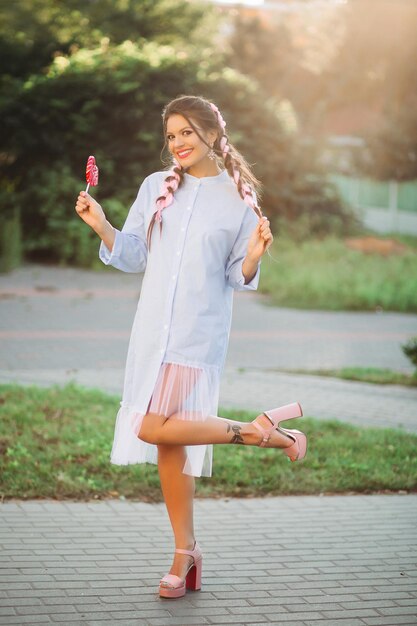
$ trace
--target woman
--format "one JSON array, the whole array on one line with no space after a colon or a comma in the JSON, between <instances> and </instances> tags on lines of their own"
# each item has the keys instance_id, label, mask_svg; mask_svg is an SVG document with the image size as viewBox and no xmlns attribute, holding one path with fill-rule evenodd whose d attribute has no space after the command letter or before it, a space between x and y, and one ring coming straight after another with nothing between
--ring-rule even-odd
<instances>
[{"instance_id":1,"label":"woman","mask_svg":"<svg viewBox=\"0 0 417 626\"><path fill-rule=\"evenodd\" d=\"M204 97L182 95L168 103L162 113L165 144L170 154L170 169L155 172L145 178L121 231L111 226L99 204L85 192L80 192L75 208L78 214L101 238L99 256L102 261L126 272L145 272L129 344L122 401L116 420L111 462L118 465L148 462L158 464L161 487L174 533L176 549L170 572L160 580L159 592L161 597L181 597L188 589L201 589L202 554L193 529L193 499L195 491L195 476L211 476L213 443L227 443L280 448L292 460L301 459L306 453L306 436L301 432L280 427L280 421L302 416L301 406L296 403L261 413L251 424L217 417L220 376L223 370L229 338L234 290L257 290L262 256L274 241L269 222L257 204L256 193L260 185L244 158L229 141L225 129L226 124L218 108Z\"/></svg>"}]
</instances>

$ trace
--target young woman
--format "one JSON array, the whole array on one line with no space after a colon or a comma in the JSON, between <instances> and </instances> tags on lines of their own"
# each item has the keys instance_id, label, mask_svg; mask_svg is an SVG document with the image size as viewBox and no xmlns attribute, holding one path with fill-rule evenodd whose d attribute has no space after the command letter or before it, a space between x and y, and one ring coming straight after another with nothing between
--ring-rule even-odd
<instances>
[{"instance_id":1,"label":"young woman","mask_svg":"<svg viewBox=\"0 0 417 626\"><path fill-rule=\"evenodd\" d=\"M282 428L279 422L303 415L298 402L261 413L251 424L217 416L220 377L223 370L229 338L234 290L257 290L261 258L273 241L269 222L258 206L256 193L260 185L244 158L230 142L225 130L226 123L217 107L203 97L182 95L167 104L162 112L164 139L170 158L170 169L152 173L144 179L121 231L111 226L99 204L85 192L80 192L75 208L78 214L101 238L99 256L102 261L126 272L144 272L139 302L133 324L128 351L123 394L116 420L111 462L119 465L148 462L157 464L163 494L174 533L176 549L170 572L160 580L159 591L161 597L181 597L189 589L201 589L202 554L194 535L193 520L194 476L212 476L212 451L214 443L252 445L279 448L292 460L301 459L306 453L306 436L299 431Z\"/></svg>"}]
</instances>

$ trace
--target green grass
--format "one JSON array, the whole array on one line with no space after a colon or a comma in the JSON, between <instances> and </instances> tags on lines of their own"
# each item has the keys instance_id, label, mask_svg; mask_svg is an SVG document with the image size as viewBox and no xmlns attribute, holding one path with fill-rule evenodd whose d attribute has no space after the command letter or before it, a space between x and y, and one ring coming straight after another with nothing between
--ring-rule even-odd
<instances>
[{"instance_id":1,"label":"green grass","mask_svg":"<svg viewBox=\"0 0 417 626\"><path fill-rule=\"evenodd\" d=\"M259 292L270 294L271 304L282 306L306 309L337 310L379 310L409 312L417 312L417 237L394 235L395 239L404 243L409 247L406 253L384 257L377 253L367 254L347 248L343 240L335 236L329 236L321 240L315 239L302 241L298 243L285 236L277 235L270 249L271 254L278 262L273 261L266 253L263 258Z\"/></svg>"},{"instance_id":2,"label":"green grass","mask_svg":"<svg viewBox=\"0 0 417 626\"><path fill-rule=\"evenodd\" d=\"M406 386L417 386L417 374L408 374L381 368L370 368L347 367L333 370L319 369L315 370L272 368L273 371L278 371L290 373L305 374L340 378L341 379L372 383L377 384L394 384Z\"/></svg>"},{"instance_id":3,"label":"green grass","mask_svg":"<svg viewBox=\"0 0 417 626\"><path fill-rule=\"evenodd\" d=\"M71 383L64 387L37 388L14 385L0 385L0 406L2 421L1 446L1 499L20 498L90 499L118 497L146 501L162 501L157 465L141 464L118 466L110 464L109 458L113 436L115 416L119 407L119 398L94 390L88 390ZM279 450L237 445L214 445L213 476L196 479L196 497L257 496L292 494L304 494L416 490L417 482L416 436L388 429L361 429L335 421L320 421L311 417L296 420L309 439L309 448L304 461L292 463ZM224 417L248 421L257 415L252 412L225 410L219 412Z\"/></svg>"}]
</instances>

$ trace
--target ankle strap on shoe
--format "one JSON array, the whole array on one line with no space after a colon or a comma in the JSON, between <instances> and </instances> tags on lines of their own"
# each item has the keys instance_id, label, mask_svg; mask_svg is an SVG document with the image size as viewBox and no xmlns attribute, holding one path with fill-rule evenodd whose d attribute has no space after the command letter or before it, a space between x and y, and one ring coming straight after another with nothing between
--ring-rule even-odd
<instances>
[{"instance_id":1,"label":"ankle strap on shoe","mask_svg":"<svg viewBox=\"0 0 417 626\"><path fill-rule=\"evenodd\" d=\"M175 552L178 553L190 555L194 555L195 551L195 548L194 550L176 549L175 548Z\"/></svg>"},{"instance_id":2,"label":"ankle strap on shoe","mask_svg":"<svg viewBox=\"0 0 417 626\"><path fill-rule=\"evenodd\" d=\"M258 422L254 421L253 423L258 429L262 433L263 437L262 441L260 442L259 446L264 447L269 440L271 435L271 431L268 431L261 426Z\"/></svg>"},{"instance_id":3,"label":"ankle strap on shoe","mask_svg":"<svg viewBox=\"0 0 417 626\"><path fill-rule=\"evenodd\" d=\"M199 554L200 553L200 549L197 543L197 541L195 541L194 548L193 550L179 549L175 549L176 554L177 553L186 554L191 556L195 556Z\"/></svg>"}]
</instances>

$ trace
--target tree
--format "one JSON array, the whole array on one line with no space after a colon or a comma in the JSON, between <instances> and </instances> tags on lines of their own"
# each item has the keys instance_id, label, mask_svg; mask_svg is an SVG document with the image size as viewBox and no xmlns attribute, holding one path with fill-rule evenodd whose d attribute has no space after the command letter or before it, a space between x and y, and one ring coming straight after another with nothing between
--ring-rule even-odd
<instances>
[{"instance_id":1,"label":"tree","mask_svg":"<svg viewBox=\"0 0 417 626\"><path fill-rule=\"evenodd\" d=\"M48 67L56 55L69 55L81 48L97 48L105 37L110 45L116 45L128 40L138 43L152 40L162 44L172 44L187 41L200 47L208 43L204 35L209 32L215 12L199 3L190 3L185 0L84 0L66 0L65 6L58 0L18 0L0 5L0 57L2 65L1 76L6 76L23 78L41 71Z\"/></svg>"}]
</instances>

